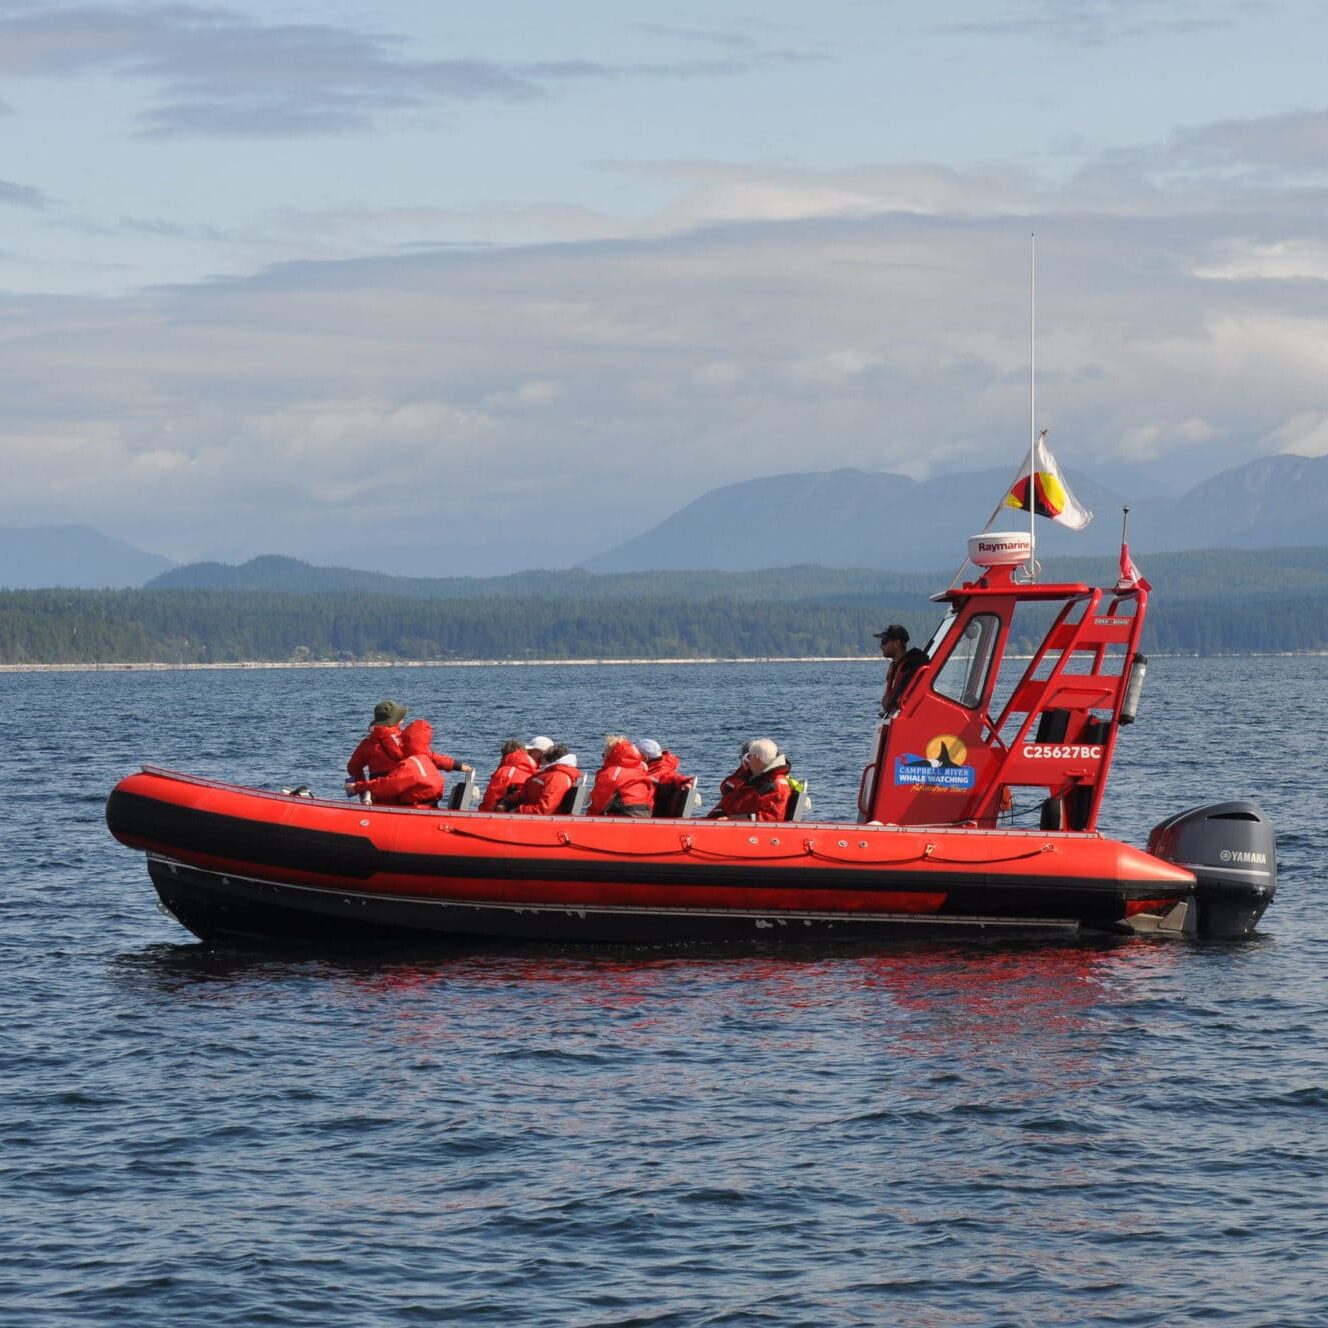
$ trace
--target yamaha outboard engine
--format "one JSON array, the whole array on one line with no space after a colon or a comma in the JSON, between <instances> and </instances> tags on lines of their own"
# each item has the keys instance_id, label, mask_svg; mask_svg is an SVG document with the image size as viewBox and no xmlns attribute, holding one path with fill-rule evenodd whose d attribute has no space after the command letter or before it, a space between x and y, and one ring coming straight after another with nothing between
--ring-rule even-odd
<instances>
[{"instance_id":1,"label":"yamaha outboard engine","mask_svg":"<svg viewBox=\"0 0 1328 1328\"><path fill-rule=\"evenodd\" d=\"M1256 805L1246 801L1232 801L1183 811L1158 824L1149 835L1148 852L1193 872L1198 879L1195 895L1197 935L1204 937L1231 938L1250 935L1276 891L1276 845L1273 827Z\"/></svg>"}]
</instances>

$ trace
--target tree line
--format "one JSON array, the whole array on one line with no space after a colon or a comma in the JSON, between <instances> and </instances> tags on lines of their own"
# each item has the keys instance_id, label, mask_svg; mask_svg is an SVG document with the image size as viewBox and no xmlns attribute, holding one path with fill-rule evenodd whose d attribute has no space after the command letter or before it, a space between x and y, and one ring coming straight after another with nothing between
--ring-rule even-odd
<instances>
[{"instance_id":1,"label":"tree line","mask_svg":"<svg viewBox=\"0 0 1328 1328\"><path fill-rule=\"evenodd\" d=\"M875 655L872 633L888 622L904 622L921 645L941 615L941 607L908 593L885 598L861 594L804 600L691 599L640 594L615 600L499 597L444 600L347 593L315 594L185 589L0 591L0 664L213 663L284 660L670 658ZM1143 647L1171 654L1328 650L1328 587L1310 586L1296 594L1252 586L1240 593L1216 595L1211 583L1199 589L1155 593Z\"/></svg>"}]
</instances>

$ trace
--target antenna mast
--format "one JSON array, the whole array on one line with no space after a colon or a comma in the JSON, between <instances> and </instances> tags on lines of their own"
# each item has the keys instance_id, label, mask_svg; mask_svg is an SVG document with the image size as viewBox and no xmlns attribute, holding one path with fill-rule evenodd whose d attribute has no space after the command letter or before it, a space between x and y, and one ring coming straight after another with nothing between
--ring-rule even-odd
<instances>
[{"instance_id":1,"label":"antenna mast","mask_svg":"<svg viewBox=\"0 0 1328 1328\"><path fill-rule=\"evenodd\" d=\"M1035 542L1036 536L1036 444L1037 438L1035 392L1035 321L1036 299L1035 248L1035 233L1030 233L1030 348L1029 381L1030 409L1030 452L1028 486L1028 496L1030 519L1030 553L1028 569L1030 579L1035 579L1036 573Z\"/></svg>"}]
</instances>

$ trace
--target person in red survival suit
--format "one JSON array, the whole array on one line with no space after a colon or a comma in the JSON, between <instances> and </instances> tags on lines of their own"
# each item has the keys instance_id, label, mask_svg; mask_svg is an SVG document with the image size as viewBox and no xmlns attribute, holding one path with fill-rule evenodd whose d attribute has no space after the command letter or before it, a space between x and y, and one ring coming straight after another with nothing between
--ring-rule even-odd
<instances>
[{"instance_id":1,"label":"person in red survival suit","mask_svg":"<svg viewBox=\"0 0 1328 1328\"><path fill-rule=\"evenodd\" d=\"M680 759L673 753L665 749L654 739L641 739L635 744L647 761L647 770L655 784L655 798L653 814L665 816L685 814L685 804L697 782L694 777L683 774L678 769Z\"/></svg>"},{"instance_id":2,"label":"person in red survival suit","mask_svg":"<svg viewBox=\"0 0 1328 1328\"><path fill-rule=\"evenodd\" d=\"M520 801L522 790L529 777L547 762L551 751L555 745L553 740L543 735L538 735L525 742L523 750L527 761L521 763L521 773L506 795L500 797L494 809L505 812L512 812L516 809Z\"/></svg>"},{"instance_id":3,"label":"person in red survival suit","mask_svg":"<svg viewBox=\"0 0 1328 1328\"><path fill-rule=\"evenodd\" d=\"M730 800L749 782L751 775L747 759L752 742L746 741L740 745L740 759L738 767L728 776L721 780L719 787L720 801L707 815L707 819L716 819L726 814L722 810L726 798Z\"/></svg>"},{"instance_id":4,"label":"person in red survival suit","mask_svg":"<svg viewBox=\"0 0 1328 1328\"><path fill-rule=\"evenodd\" d=\"M518 740L512 739L504 743L501 752L501 761L490 777L478 811L500 811L500 803L507 799L515 799L521 788L538 767L537 762Z\"/></svg>"},{"instance_id":5,"label":"person in red survival suit","mask_svg":"<svg viewBox=\"0 0 1328 1328\"><path fill-rule=\"evenodd\" d=\"M648 771L641 752L623 735L614 734L605 737L603 763L597 774L586 809L589 815L610 815L648 818L653 812L655 784Z\"/></svg>"},{"instance_id":6,"label":"person in red survival suit","mask_svg":"<svg viewBox=\"0 0 1328 1328\"><path fill-rule=\"evenodd\" d=\"M723 783L731 786L726 789L722 786L720 803L709 813L709 819L752 819L760 821L784 821L793 791L788 779L788 761L771 739L757 739L750 744L745 760L747 771L746 779L738 783L732 776Z\"/></svg>"},{"instance_id":7,"label":"person in red survival suit","mask_svg":"<svg viewBox=\"0 0 1328 1328\"><path fill-rule=\"evenodd\" d=\"M651 777L659 788L679 787L691 783L694 777L682 774L679 770L679 758L669 750L663 749L659 743L652 739L644 739L635 744L647 763L647 770Z\"/></svg>"},{"instance_id":8,"label":"person in red survival suit","mask_svg":"<svg viewBox=\"0 0 1328 1328\"><path fill-rule=\"evenodd\" d=\"M558 744L547 751L545 764L529 777L520 791L519 801L513 810L522 814L550 815L556 813L565 795L578 778L577 757L564 745Z\"/></svg>"},{"instance_id":9,"label":"person in red survival suit","mask_svg":"<svg viewBox=\"0 0 1328 1328\"><path fill-rule=\"evenodd\" d=\"M391 699L383 699L374 707L372 727L358 745L347 763L347 774L353 781L368 778L379 778L393 770L404 757L401 739L400 724L408 712L408 708Z\"/></svg>"},{"instance_id":10,"label":"person in red survival suit","mask_svg":"<svg viewBox=\"0 0 1328 1328\"><path fill-rule=\"evenodd\" d=\"M391 772L383 777L366 780L348 780L345 787L348 794L369 793L375 803L399 806L435 806L443 793L444 779L436 763L437 754L431 752L432 729L427 720L419 719L407 726L402 734L403 758Z\"/></svg>"}]
</instances>

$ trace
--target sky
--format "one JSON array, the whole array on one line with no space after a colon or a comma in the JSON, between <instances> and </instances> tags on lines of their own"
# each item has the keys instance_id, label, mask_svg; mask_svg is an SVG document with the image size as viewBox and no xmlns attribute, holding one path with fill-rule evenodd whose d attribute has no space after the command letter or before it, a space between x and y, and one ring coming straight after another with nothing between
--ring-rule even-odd
<instances>
[{"instance_id":1,"label":"sky","mask_svg":"<svg viewBox=\"0 0 1328 1328\"><path fill-rule=\"evenodd\" d=\"M1059 459L1123 491L1182 490L1217 471L1274 453L1328 454L1328 8L1273 0L1030 0L647 5L628 0L330 3L0 3L0 525L84 524L180 560L275 553L434 575L566 566L640 533L707 489L763 475L844 467L926 476L1016 463L1028 440L1030 234L1037 233L1037 418ZM798 562L796 531L753 530L777 562Z\"/></svg>"}]
</instances>

